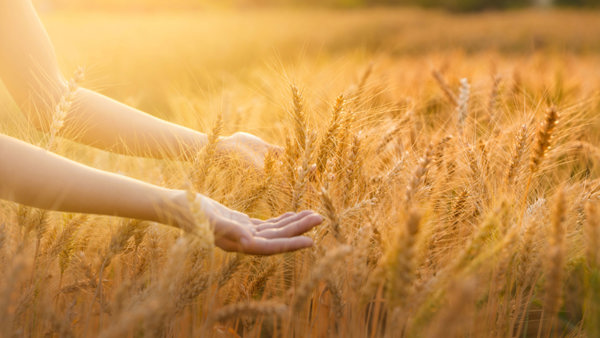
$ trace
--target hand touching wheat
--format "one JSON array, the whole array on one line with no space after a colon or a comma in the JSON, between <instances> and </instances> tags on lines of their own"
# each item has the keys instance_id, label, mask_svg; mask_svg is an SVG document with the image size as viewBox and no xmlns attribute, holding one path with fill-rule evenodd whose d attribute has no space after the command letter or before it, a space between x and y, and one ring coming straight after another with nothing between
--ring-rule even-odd
<instances>
[{"instance_id":1,"label":"hand touching wheat","mask_svg":"<svg viewBox=\"0 0 600 338\"><path fill-rule=\"evenodd\" d=\"M202 207L214 230L216 245L226 251L237 251L250 254L267 255L296 250L311 246L313 242L310 238L301 235L323 221L321 216L311 211L303 211L298 213L288 212L278 217L267 220L254 219L243 213L232 210L213 200L203 195L197 195Z\"/></svg>"},{"instance_id":2,"label":"hand touching wheat","mask_svg":"<svg viewBox=\"0 0 600 338\"><path fill-rule=\"evenodd\" d=\"M224 154L232 154L238 156L246 163L258 169L262 169L264 165L264 159L268 152L274 152L275 154L279 154L283 152L283 148L268 143L255 135L243 132L236 132L230 136L220 139L217 145L217 150Z\"/></svg>"}]
</instances>

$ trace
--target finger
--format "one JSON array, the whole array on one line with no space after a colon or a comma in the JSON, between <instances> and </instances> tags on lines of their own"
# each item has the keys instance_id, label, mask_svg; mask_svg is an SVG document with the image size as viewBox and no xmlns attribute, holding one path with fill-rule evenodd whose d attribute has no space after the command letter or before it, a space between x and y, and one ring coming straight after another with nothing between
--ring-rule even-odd
<instances>
[{"instance_id":1,"label":"finger","mask_svg":"<svg viewBox=\"0 0 600 338\"><path fill-rule=\"evenodd\" d=\"M262 220L254 218L251 219L251 222L255 225L259 225L265 223L272 223L277 222L285 218L295 215L297 213L291 212L287 212L275 218L273 218L266 220Z\"/></svg>"},{"instance_id":2,"label":"finger","mask_svg":"<svg viewBox=\"0 0 600 338\"><path fill-rule=\"evenodd\" d=\"M289 211L291 212L287 212L277 217L267 220L267 222L277 222L281 220L289 217L292 216L297 215L295 214L297 213Z\"/></svg>"},{"instance_id":3,"label":"finger","mask_svg":"<svg viewBox=\"0 0 600 338\"><path fill-rule=\"evenodd\" d=\"M318 214L311 210L304 210L297 214L280 220L271 224L271 225L268 226L263 224L262 229L256 229L259 230L272 229L285 227L286 226L292 223L313 215L318 215Z\"/></svg>"},{"instance_id":4,"label":"finger","mask_svg":"<svg viewBox=\"0 0 600 338\"><path fill-rule=\"evenodd\" d=\"M299 213L285 217L283 217L278 220L272 221L268 221L256 227L258 231L275 228L280 228L285 226L291 223L299 220L310 215L314 215L315 213L309 210L306 210Z\"/></svg>"},{"instance_id":5,"label":"finger","mask_svg":"<svg viewBox=\"0 0 600 338\"><path fill-rule=\"evenodd\" d=\"M311 238L303 236L298 236L300 237L269 239L256 237L246 243L242 243L242 251L249 254L264 255L268 255L292 251L305 248L312 246L313 242Z\"/></svg>"},{"instance_id":6,"label":"finger","mask_svg":"<svg viewBox=\"0 0 600 338\"><path fill-rule=\"evenodd\" d=\"M315 226L322 223L323 219L320 215L313 214L291 223L283 227L279 228L272 228L257 232L256 235L257 236L265 238L286 238L300 235L311 229Z\"/></svg>"}]
</instances>

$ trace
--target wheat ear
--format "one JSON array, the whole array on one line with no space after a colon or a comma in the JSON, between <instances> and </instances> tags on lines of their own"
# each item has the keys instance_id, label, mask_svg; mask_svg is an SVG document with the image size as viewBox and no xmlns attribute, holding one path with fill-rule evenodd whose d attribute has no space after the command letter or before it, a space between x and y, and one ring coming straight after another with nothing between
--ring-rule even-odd
<instances>
[{"instance_id":1,"label":"wheat ear","mask_svg":"<svg viewBox=\"0 0 600 338\"><path fill-rule=\"evenodd\" d=\"M355 197L355 193L353 194L358 178L361 177L362 162L361 145L361 133L360 131L355 135L354 135L350 151L349 152L347 161L346 165L344 169L344 182L345 188L347 192L344 196L344 206L347 206L350 201L350 197Z\"/></svg>"},{"instance_id":2,"label":"wheat ear","mask_svg":"<svg viewBox=\"0 0 600 338\"><path fill-rule=\"evenodd\" d=\"M332 233L338 242L342 243L346 243L346 237L342 234L340 226L340 220L337 211L335 207L328 191L325 187L323 187L320 194L321 200L324 208L326 217L329 219L329 227Z\"/></svg>"},{"instance_id":3,"label":"wheat ear","mask_svg":"<svg viewBox=\"0 0 600 338\"><path fill-rule=\"evenodd\" d=\"M457 106L457 125L460 132L463 133L469 110L468 108L468 104L470 97L470 86L468 81L465 77L460 80L460 88L458 101Z\"/></svg>"},{"instance_id":4,"label":"wheat ear","mask_svg":"<svg viewBox=\"0 0 600 338\"><path fill-rule=\"evenodd\" d=\"M294 186L292 202L291 206L292 210L297 211L299 208L302 201L303 196L305 192L306 185L308 181L308 177L310 172L313 168L310 162L313 148L314 141L316 136L314 133L310 133L306 139L305 151L302 165Z\"/></svg>"},{"instance_id":5,"label":"wheat ear","mask_svg":"<svg viewBox=\"0 0 600 338\"><path fill-rule=\"evenodd\" d=\"M344 96L340 95L336 100L333 110L331 121L329 127L325 136L319 147L317 158L317 172L320 173L325 169L328 160L335 145L340 124L340 117L343 109L344 103Z\"/></svg>"},{"instance_id":6,"label":"wheat ear","mask_svg":"<svg viewBox=\"0 0 600 338\"><path fill-rule=\"evenodd\" d=\"M300 153L305 149L307 134L306 136L307 125L307 121L306 116L304 110L303 98L301 93L299 89L293 84L291 87L293 106L291 114L294 125L295 137L295 147L300 150L294 153Z\"/></svg>"},{"instance_id":7,"label":"wheat ear","mask_svg":"<svg viewBox=\"0 0 600 338\"><path fill-rule=\"evenodd\" d=\"M537 135L536 141L533 152L531 158L530 166L530 170L531 174L535 173L539 168L539 166L545 156L546 153L549 148L554 129L558 122L558 115L557 111L555 107L552 107L547 110L544 121L538 130Z\"/></svg>"},{"instance_id":8,"label":"wheat ear","mask_svg":"<svg viewBox=\"0 0 600 338\"><path fill-rule=\"evenodd\" d=\"M446 97L454 106L458 106L458 100L456 96L453 91L452 91L441 73L437 70L432 70L432 74L438 84L444 93Z\"/></svg>"},{"instance_id":9,"label":"wheat ear","mask_svg":"<svg viewBox=\"0 0 600 338\"><path fill-rule=\"evenodd\" d=\"M496 120L496 114L495 114L498 103L499 89L500 84L502 79L502 77L498 75L494 76L493 77L492 87L491 90L488 105L488 112L490 120L491 123L495 124Z\"/></svg>"},{"instance_id":10,"label":"wheat ear","mask_svg":"<svg viewBox=\"0 0 600 338\"><path fill-rule=\"evenodd\" d=\"M517 171L520 166L523 153L527 144L528 132L527 134L528 129L527 124L523 124L516 138L516 143L512 158L507 172L506 179L507 186L511 186L515 178Z\"/></svg>"},{"instance_id":11,"label":"wheat ear","mask_svg":"<svg viewBox=\"0 0 600 338\"><path fill-rule=\"evenodd\" d=\"M180 222L180 226L184 231L193 235L199 240L197 244L199 248L209 250L214 248L214 233L210 224L205 214L204 214L202 206L197 194L190 189L186 189L186 195L189 211L192 217L191 223L185 222Z\"/></svg>"},{"instance_id":12,"label":"wheat ear","mask_svg":"<svg viewBox=\"0 0 600 338\"><path fill-rule=\"evenodd\" d=\"M373 67L374 65L372 61L367 67L363 73L361 77L357 86L357 87L354 100L355 101L355 105L359 105L361 102L362 94L363 96L366 86L367 82L372 73Z\"/></svg>"},{"instance_id":13,"label":"wheat ear","mask_svg":"<svg viewBox=\"0 0 600 338\"><path fill-rule=\"evenodd\" d=\"M555 107L552 107L547 110L545 118L538 130L533 152L531 156L529 169L530 169L529 175L522 200L522 210L520 226L522 226L525 210L526 203L533 175L537 172L542 161L546 153L550 146L550 142L555 128L558 122L558 114Z\"/></svg>"},{"instance_id":14,"label":"wheat ear","mask_svg":"<svg viewBox=\"0 0 600 338\"><path fill-rule=\"evenodd\" d=\"M406 191L405 200L405 204L407 208L411 201L428 171L432 156L432 150L431 146L429 146L424 156L419 159L418 164L407 187Z\"/></svg>"},{"instance_id":15,"label":"wheat ear","mask_svg":"<svg viewBox=\"0 0 600 338\"><path fill-rule=\"evenodd\" d=\"M49 139L47 149L52 149L56 139L63 127L67 116L75 100L75 95L80 83L84 76L83 68L79 67L75 72L72 78L68 81L66 91L61 97L55 108L49 130Z\"/></svg>"},{"instance_id":16,"label":"wheat ear","mask_svg":"<svg viewBox=\"0 0 600 338\"><path fill-rule=\"evenodd\" d=\"M329 252L329 253L318 262L311 272L308 278L302 281L296 292L295 298L293 302L293 308L295 312L299 312L310 297L311 293L317 285L319 281L324 279L330 276L332 268L343 258L351 252L351 247L346 245L342 245Z\"/></svg>"},{"instance_id":17,"label":"wheat ear","mask_svg":"<svg viewBox=\"0 0 600 338\"><path fill-rule=\"evenodd\" d=\"M193 162L194 171L192 176L194 185L199 191L203 191L205 189L206 179L210 169L216 159L217 145L223 130L224 125L222 115L223 114L219 113L212 129L208 137L208 142L196 155Z\"/></svg>"}]
</instances>

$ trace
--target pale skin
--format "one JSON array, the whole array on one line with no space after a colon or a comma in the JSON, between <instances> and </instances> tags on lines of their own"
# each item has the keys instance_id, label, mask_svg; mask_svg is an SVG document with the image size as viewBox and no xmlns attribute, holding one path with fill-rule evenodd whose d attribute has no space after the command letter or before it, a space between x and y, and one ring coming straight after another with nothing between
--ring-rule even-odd
<instances>
[{"instance_id":1,"label":"pale skin","mask_svg":"<svg viewBox=\"0 0 600 338\"><path fill-rule=\"evenodd\" d=\"M164 188L115 174L88 167L8 136L0 135L0 198L43 209L71 212L118 216L152 221L187 228L194 222L185 191ZM207 136L197 131L164 121L85 88L78 88L75 93L75 99L60 131L62 136L87 145L122 154L179 160L187 160L207 143ZM55 106L68 87L58 66L53 46L30 0L0 0L0 78L29 121L39 130L48 133ZM215 234L215 245L227 251L235 251L253 254L274 254L312 246L312 239L301 235L322 222L322 217L312 211L290 212L269 220L258 220L228 208L204 195L197 194L195 202L199 205L211 224ZM250 134L237 133L220 139L216 147L220 153L235 153L252 165L260 169L265 153L279 149Z\"/></svg>"}]
</instances>

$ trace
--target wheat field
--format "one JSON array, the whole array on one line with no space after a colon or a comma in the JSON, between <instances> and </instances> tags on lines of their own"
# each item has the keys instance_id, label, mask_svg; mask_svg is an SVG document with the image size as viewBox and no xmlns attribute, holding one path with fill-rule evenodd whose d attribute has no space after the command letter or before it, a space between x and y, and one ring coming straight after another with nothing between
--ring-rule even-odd
<instances>
[{"instance_id":1,"label":"wheat field","mask_svg":"<svg viewBox=\"0 0 600 338\"><path fill-rule=\"evenodd\" d=\"M79 162L171 188L193 187L230 207L264 219L292 210L313 209L325 216L325 222L309 233L316 243L311 249L267 257L233 254L199 244L202 239L161 224L111 217L47 212L0 200L0 336L42 337L239 337L600 337L600 117L600 13L576 11L522 11L456 16L434 11L377 9L348 11L320 10L292 10L121 13L101 12L47 12L42 15L66 75L82 65L85 69L84 85L160 117L217 136L246 130L286 149L281 156L268 155L262 172L239 164L236 160L200 152L206 175L197 178L191 163L128 157L104 152L57 138L55 152ZM0 92L0 131L41 146L49 141L26 122L2 88Z\"/></svg>"}]
</instances>

